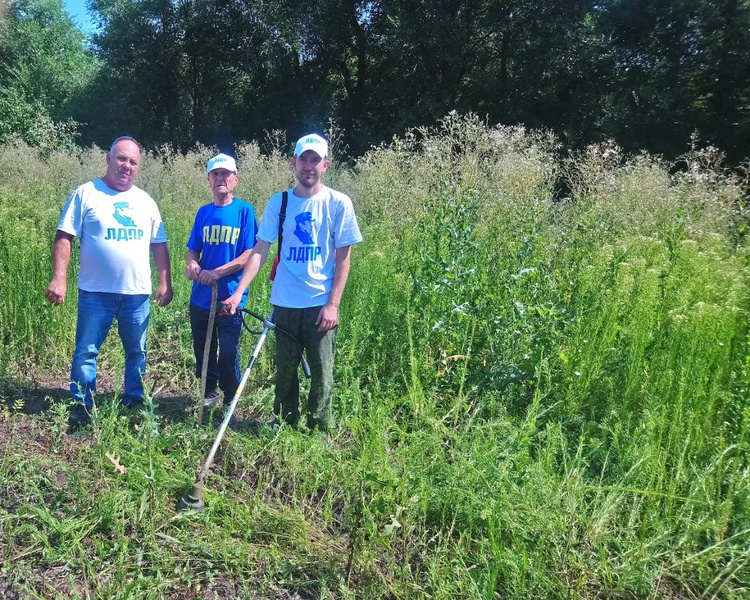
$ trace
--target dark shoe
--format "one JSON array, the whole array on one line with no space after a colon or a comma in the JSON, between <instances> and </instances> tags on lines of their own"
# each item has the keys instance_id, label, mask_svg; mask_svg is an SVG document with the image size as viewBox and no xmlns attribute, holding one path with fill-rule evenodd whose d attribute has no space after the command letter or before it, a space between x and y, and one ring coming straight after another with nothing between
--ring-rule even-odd
<instances>
[{"instance_id":1,"label":"dark shoe","mask_svg":"<svg viewBox=\"0 0 750 600\"><path fill-rule=\"evenodd\" d=\"M216 388L211 391L207 391L204 399L203 404L204 408L211 408L215 407L219 403L220 397L219 391Z\"/></svg>"},{"instance_id":2,"label":"dark shoe","mask_svg":"<svg viewBox=\"0 0 750 600\"><path fill-rule=\"evenodd\" d=\"M83 404L78 403L73 405L69 419L69 423L71 427L82 427L89 424L91 420L89 409Z\"/></svg>"},{"instance_id":3,"label":"dark shoe","mask_svg":"<svg viewBox=\"0 0 750 600\"><path fill-rule=\"evenodd\" d=\"M136 413L144 408L144 400L141 398L136 398L128 401L127 402L123 401L122 403L125 408Z\"/></svg>"},{"instance_id":4,"label":"dark shoe","mask_svg":"<svg viewBox=\"0 0 750 600\"><path fill-rule=\"evenodd\" d=\"M234 412L233 412L230 417L228 423L228 427L232 427L233 428L237 426L238 421L236 416ZM224 417L225 419L227 413L225 409Z\"/></svg>"}]
</instances>

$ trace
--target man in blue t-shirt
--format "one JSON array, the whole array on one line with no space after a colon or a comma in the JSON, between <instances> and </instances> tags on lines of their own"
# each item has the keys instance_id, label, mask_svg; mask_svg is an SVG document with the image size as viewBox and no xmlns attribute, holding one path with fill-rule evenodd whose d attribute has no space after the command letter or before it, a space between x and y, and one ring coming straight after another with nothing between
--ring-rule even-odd
<instances>
[{"instance_id":1,"label":"man in blue t-shirt","mask_svg":"<svg viewBox=\"0 0 750 600\"><path fill-rule=\"evenodd\" d=\"M233 197L233 192L239 180L235 159L225 154L219 154L208 160L207 171L208 181L214 200L198 210L187 246L185 276L193 282L190 303L190 317L196 366L196 378L201 375L212 297L212 285L216 285L219 304L236 291L245 264L256 241L258 226L254 208L249 203ZM211 408L219 403L219 388L223 391L226 406L232 400L240 381L240 368L238 352L242 323L239 313L216 316L212 334L208 361L204 407ZM246 289L239 305L244 306L247 296Z\"/></svg>"}]
</instances>

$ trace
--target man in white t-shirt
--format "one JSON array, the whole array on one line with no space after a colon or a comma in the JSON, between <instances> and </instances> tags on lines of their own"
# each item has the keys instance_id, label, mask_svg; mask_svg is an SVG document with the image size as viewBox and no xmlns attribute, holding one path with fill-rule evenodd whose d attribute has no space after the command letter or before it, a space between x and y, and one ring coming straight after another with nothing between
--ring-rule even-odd
<instances>
[{"instance_id":1,"label":"man in white t-shirt","mask_svg":"<svg viewBox=\"0 0 750 600\"><path fill-rule=\"evenodd\" d=\"M149 253L153 254L159 280L154 302L161 306L169 304L173 296L167 238L157 205L148 194L134 185L140 162L140 148L135 139L126 136L116 139L106 156L107 170L103 177L83 184L74 191L63 209L54 241L52 254L53 276L45 294L46 299L55 306L64 302L67 289L67 273L74 236L80 239L78 311L75 348L72 364L70 388L74 403L70 418L71 425L80 426L89 423L96 389L96 362L99 350L115 318L125 354L123 405L135 409L143 406L143 378L146 367L146 340L150 311L149 302L152 289Z\"/></svg>"},{"instance_id":2,"label":"man in white t-shirt","mask_svg":"<svg viewBox=\"0 0 750 600\"><path fill-rule=\"evenodd\" d=\"M312 374L307 405L307 427L328 431L332 424L331 403L333 384L333 368L340 304L350 269L351 246L362 240L351 200L348 196L322 185L322 176L330 165L327 141L320 136L312 134L303 137L297 142L291 162L298 184L287 192L274 194L269 200L262 217L256 244L251 253L236 291L225 302L233 313L240 304L242 294L263 266L271 245L278 237L282 200L285 193L288 197L282 231L282 246L279 250L280 258L272 288L271 303L274 307L273 319L278 327L294 335L306 353ZM274 412L295 427L300 417L298 368L300 360L297 343L282 333L276 335L276 362L277 370Z\"/></svg>"}]
</instances>

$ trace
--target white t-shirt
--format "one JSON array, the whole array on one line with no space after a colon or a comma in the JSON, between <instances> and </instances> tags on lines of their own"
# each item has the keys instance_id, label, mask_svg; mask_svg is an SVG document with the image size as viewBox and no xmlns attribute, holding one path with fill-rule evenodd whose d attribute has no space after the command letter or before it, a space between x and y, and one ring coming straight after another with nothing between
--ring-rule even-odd
<instances>
[{"instance_id":1,"label":"white t-shirt","mask_svg":"<svg viewBox=\"0 0 750 600\"><path fill-rule=\"evenodd\" d=\"M119 192L108 187L101 178L77 187L67 201L58 224L58 229L80 238L80 263L78 288L85 291L127 294L150 294L152 290L150 262L150 244L168 241L157 205L147 193L135 186L124 192Z\"/></svg>"},{"instance_id":2,"label":"white t-shirt","mask_svg":"<svg viewBox=\"0 0 750 600\"><path fill-rule=\"evenodd\" d=\"M328 300L333 285L336 249L346 247L362 241L351 199L344 194L324 186L320 192L309 198L297 197L290 189L283 230L281 257L272 289L271 304L291 308L304 308L324 305ZM277 240L282 193L278 193L270 198L263 214L257 237L272 244Z\"/></svg>"}]
</instances>

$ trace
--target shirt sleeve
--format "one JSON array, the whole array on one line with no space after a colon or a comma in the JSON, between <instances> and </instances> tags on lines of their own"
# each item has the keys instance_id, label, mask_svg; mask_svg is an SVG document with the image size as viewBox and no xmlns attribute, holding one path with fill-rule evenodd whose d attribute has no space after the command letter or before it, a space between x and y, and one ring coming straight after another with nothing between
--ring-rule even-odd
<instances>
[{"instance_id":1,"label":"shirt sleeve","mask_svg":"<svg viewBox=\"0 0 750 600\"><path fill-rule=\"evenodd\" d=\"M245 210L243 229L243 238L241 247L239 253L243 252L254 247L257 241L258 225L254 208L248 203L246 212Z\"/></svg>"},{"instance_id":2,"label":"shirt sleeve","mask_svg":"<svg viewBox=\"0 0 750 600\"><path fill-rule=\"evenodd\" d=\"M164 223L163 223L158 206L154 200L146 193L147 198L150 200L152 209L152 220L151 243L166 243L168 240Z\"/></svg>"},{"instance_id":3,"label":"shirt sleeve","mask_svg":"<svg viewBox=\"0 0 750 600\"><path fill-rule=\"evenodd\" d=\"M186 245L188 249L200 254L203 249L202 224L203 220L203 210L199 209L196 215L188 241Z\"/></svg>"},{"instance_id":4,"label":"shirt sleeve","mask_svg":"<svg viewBox=\"0 0 750 600\"><path fill-rule=\"evenodd\" d=\"M262 240L271 244L276 241L278 234L279 215L281 199L281 192L271 197L268 202L262 216L261 221L257 235L257 238Z\"/></svg>"},{"instance_id":5,"label":"shirt sleeve","mask_svg":"<svg viewBox=\"0 0 750 600\"><path fill-rule=\"evenodd\" d=\"M77 188L67 200L58 223L57 229L77 237L81 237L82 224L83 220L83 212L81 192L81 188Z\"/></svg>"},{"instance_id":6,"label":"shirt sleeve","mask_svg":"<svg viewBox=\"0 0 750 600\"><path fill-rule=\"evenodd\" d=\"M348 196L344 196L339 204L334 223L334 244L336 248L341 248L349 246L362 241L362 237L351 200Z\"/></svg>"}]
</instances>

